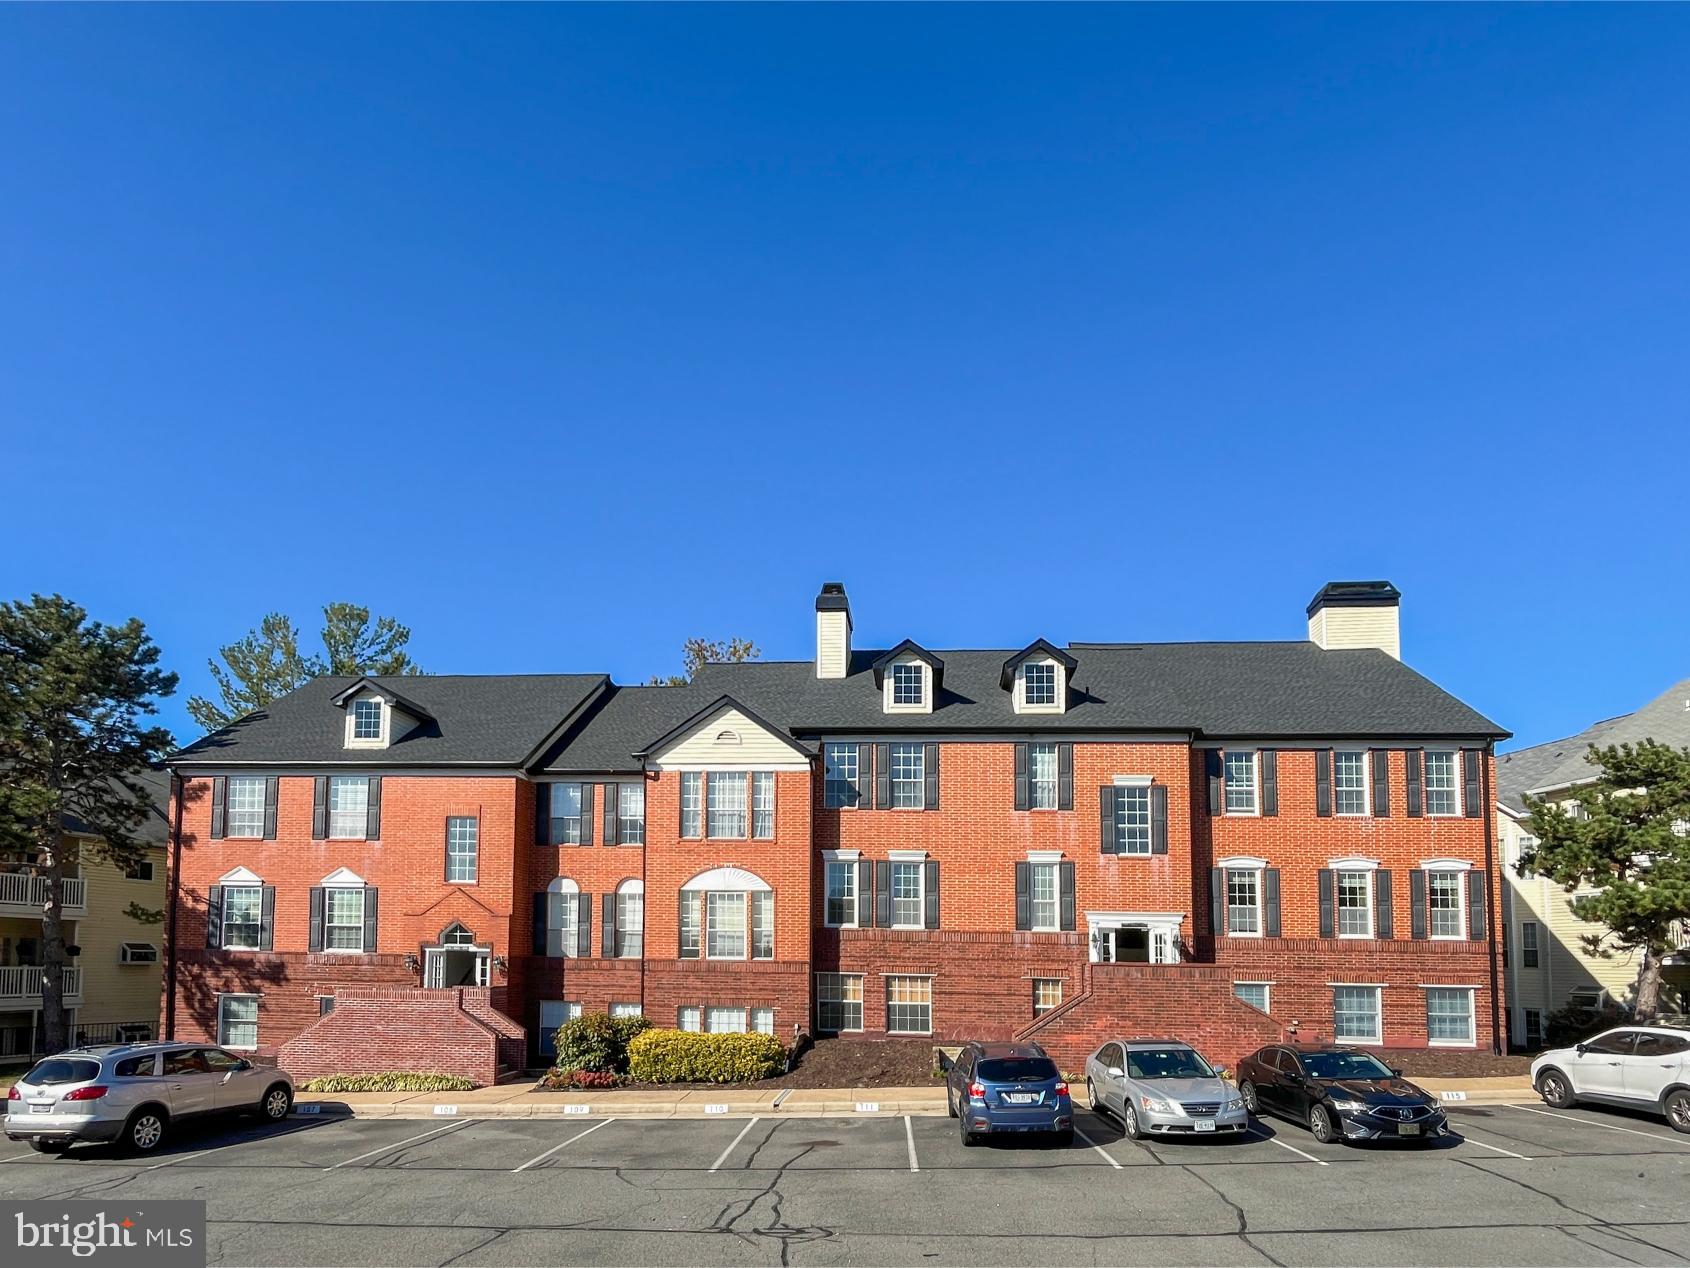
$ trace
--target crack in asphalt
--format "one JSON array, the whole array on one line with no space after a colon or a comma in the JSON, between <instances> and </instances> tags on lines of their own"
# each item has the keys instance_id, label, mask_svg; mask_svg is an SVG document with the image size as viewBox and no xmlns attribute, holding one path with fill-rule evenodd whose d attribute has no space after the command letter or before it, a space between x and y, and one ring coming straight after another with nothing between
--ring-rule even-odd
<instances>
[{"instance_id":1,"label":"crack in asphalt","mask_svg":"<svg viewBox=\"0 0 1690 1268\"><path fill-rule=\"evenodd\" d=\"M788 1170L816 1150L814 1143L807 1143L776 1168L767 1185L747 1198L733 1200L723 1206L707 1231L733 1236L754 1247L759 1239L772 1239L779 1243L780 1262L783 1268L790 1268L793 1245L832 1239L836 1231L825 1226L789 1226L784 1223L784 1204L786 1199L780 1188ZM768 1223L761 1226L742 1230L736 1227L766 1197L772 1198ZM775 1124L765 1138L752 1152L742 1170L750 1170L759 1152L772 1138L780 1124ZM740 1209L731 1215L737 1205Z\"/></svg>"},{"instance_id":2,"label":"crack in asphalt","mask_svg":"<svg viewBox=\"0 0 1690 1268\"><path fill-rule=\"evenodd\" d=\"M485 1239L457 1253L442 1261L438 1268L446 1268L472 1252L478 1251L492 1244L507 1234L511 1229L501 1229Z\"/></svg>"},{"instance_id":3,"label":"crack in asphalt","mask_svg":"<svg viewBox=\"0 0 1690 1268\"><path fill-rule=\"evenodd\" d=\"M1654 1244L1630 1232L1628 1228L1591 1212L1574 1206L1565 1200L1518 1177L1484 1167L1465 1159L1454 1157L1453 1161L1472 1170L1504 1180L1552 1202L1570 1214L1581 1216L1591 1223L1572 1227L1599 1228L1617 1238L1678 1258L1678 1254L1668 1248ZM1565 1226L1555 1225L1564 1230Z\"/></svg>"},{"instance_id":4,"label":"crack in asphalt","mask_svg":"<svg viewBox=\"0 0 1690 1268\"><path fill-rule=\"evenodd\" d=\"M1180 1164L1178 1169L1186 1173L1209 1189L1234 1212L1238 1224L1236 1236L1245 1245L1266 1259L1277 1268L1285 1268L1284 1264L1264 1248L1252 1241L1248 1224L1248 1218L1244 1209L1207 1178L1197 1173L1188 1165Z\"/></svg>"}]
</instances>

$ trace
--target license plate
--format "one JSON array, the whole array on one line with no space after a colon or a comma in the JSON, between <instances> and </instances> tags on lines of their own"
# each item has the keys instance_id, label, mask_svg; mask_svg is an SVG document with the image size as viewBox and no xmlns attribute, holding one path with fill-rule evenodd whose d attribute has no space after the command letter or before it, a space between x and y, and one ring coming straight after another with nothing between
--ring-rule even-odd
<instances>
[{"instance_id":1,"label":"license plate","mask_svg":"<svg viewBox=\"0 0 1690 1268\"><path fill-rule=\"evenodd\" d=\"M1194 1125L1194 1131L1198 1133L1212 1132L1216 1131L1216 1124L1212 1121L1197 1121Z\"/></svg>"},{"instance_id":2,"label":"license plate","mask_svg":"<svg viewBox=\"0 0 1690 1268\"><path fill-rule=\"evenodd\" d=\"M1003 1098L1008 1104L1036 1104L1040 1098L1037 1094L1021 1093L1006 1093Z\"/></svg>"},{"instance_id":3,"label":"license plate","mask_svg":"<svg viewBox=\"0 0 1690 1268\"><path fill-rule=\"evenodd\" d=\"M51 1103L44 1104L36 1103L31 1103L30 1110L31 1113L50 1113L54 1107Z\"/></svg>"},{"instance_id":4,"label":"license plate","mask_svg":"<svg viewBox=\"0 0 1690 1268\"><path fill-rule=\"evenodd\" d=\"M1419 1124L1400 1124L1398 1127L1398 1133L1402 1136L1416 1136L1421 1134L1423 1127Z\"/></svg>"}]
</instances>

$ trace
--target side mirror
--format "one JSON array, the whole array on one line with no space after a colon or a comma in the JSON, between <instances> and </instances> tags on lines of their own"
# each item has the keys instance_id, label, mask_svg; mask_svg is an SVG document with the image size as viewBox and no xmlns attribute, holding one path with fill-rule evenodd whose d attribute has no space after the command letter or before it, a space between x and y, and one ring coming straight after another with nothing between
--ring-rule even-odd
<instances>
[{"instance_id":1,"label":"side mirror","mask_svg":"<svg viewBox=\"0 0 1690 1268\"><path fill-rule=\"evenodd\" d=\"M1575 1050L1578 1055L1582 1056L1588 1051L1588 1044L1581 1042L1575 1045Z\"/></svg>"},{"instance_id":2,"label":"side mirror","mask_svg":"<svg viewBox=\"0 0 1690 1268\"><path fill-rule=\"evenodd\" d=\"M253 1068L251 1061L243 1058L239 1060L237 1067L237 1071L246 1071Z\"/></svg>"},{"instance_id":3,"label":"side mirror","mask_svg":"<svg viewBox=\"0 0 1690 1268\"><path fill-rule=\"evenodd\" d=\"M1395 1078L1403 1078L1403 1072L1401 1068L1392 1067L1394 1068L1390 1068L1390 1074Z\"/></svg>"},{"instance_id":4,"label":"side mirror","mask_svg":"<svg viewBox=\"0 0 1690 1268\"><path fill-rule=\"evenodd\" d=\"M1296 1084L1304 1084L1305 1078L1301 1072L1294 1071L1286 1072L1286 1078L1289 1083Z\"/></svg>"},{"instance_id":5,"label":"side mirror","mask_svg":"<svg viewBox=\"0 0 1690 1268\"><path fill-rule=\"evenodd\" d=\"M1124 1072L1121 1067L1112 1065L1107 1067L1106 1073L1112 1077L1122 1077Z\"/></svg>"}]
</instances>

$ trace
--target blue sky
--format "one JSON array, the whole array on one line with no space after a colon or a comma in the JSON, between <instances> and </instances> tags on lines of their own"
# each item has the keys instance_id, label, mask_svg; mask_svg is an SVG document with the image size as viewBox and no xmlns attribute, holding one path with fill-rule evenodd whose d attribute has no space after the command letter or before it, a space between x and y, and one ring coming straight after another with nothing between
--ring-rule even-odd
<instances>
[{"instance_id":1,"label":"blue sky","mask_svg":"<svg viewBox=\"0 0 1690 1268\"><path fill-rule=\"evenodd\" d=\"M10 6L0 13L0 428L9 514L0 597L60 590L109 620L141 615L184 680L164 719L191 737L181 699L208 686L205 658L275 608L309 621L327 599L357 599L412 624L416 657L435 672L607 671L628 682L675 669L684 636L748 634L776 658L808 657L818 582L847 582L861 645L1302 637L1306 601L1326 579L1388 577L1401 588L1408 662L1533 742L1634 707L1690 672L1684 476L1690 264L1690 11L1680 7L1479 8L133 7Z\"/></svg>"}]
</instances>

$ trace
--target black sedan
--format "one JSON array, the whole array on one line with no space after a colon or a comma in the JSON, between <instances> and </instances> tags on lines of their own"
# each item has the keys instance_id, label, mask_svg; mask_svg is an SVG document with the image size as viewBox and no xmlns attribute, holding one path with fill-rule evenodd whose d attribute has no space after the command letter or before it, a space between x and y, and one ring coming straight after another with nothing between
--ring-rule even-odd
<instances>
[{"instance_id":1,"label":"black sedan","mask_svg":"<svg viewBox=\"0 0 1690 1268\"><path fill-rule=\"evenodd\" d=\"M1394 1139L1422 1140L1447 1133L1447 1120L1438 1100L1363 1050L1329 1045L1283 1044L1263 1048L1238 1063L1237 1078L1246 1109L1257 1116L1270 1113L1306 1124L1319 1142Z\"/></svg>"}]
</instances>

